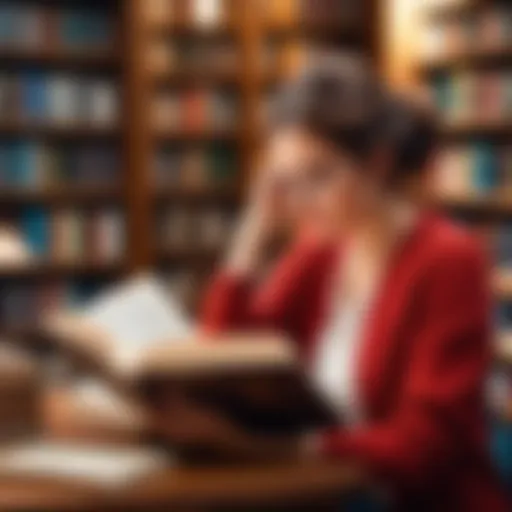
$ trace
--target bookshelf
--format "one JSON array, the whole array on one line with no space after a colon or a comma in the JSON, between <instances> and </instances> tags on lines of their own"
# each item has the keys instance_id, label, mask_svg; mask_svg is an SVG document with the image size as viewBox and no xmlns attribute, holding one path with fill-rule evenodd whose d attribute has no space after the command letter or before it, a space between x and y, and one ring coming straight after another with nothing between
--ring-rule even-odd
<instances>
[{"instance_id":1,"label":"bookshelf","mask_svg":"<svg viewBox=\"0 0 512 512\"><path fill-rule=\"evenodd\" d=\"M128 237L126 226L125 173L127 112L124 103L125 97L126 67L120 49L124 36L124 3L117 0L107 0L103 2L67 1L1 0L0 9L0 220L2 248L11 243L8 231L14 225L20 235L16 242L25 250L17 257L0 263L0 333L5 334L27 334L34 328L39 314L48 308L76 304L88 295L85 289L98 289L129 270L124 256Z\"/></svg>"},{"instance_id":2,"label":"bookshelf","mask_svg":"<svg viewBox=\"0 0 512 512\"><path fill-rule=\"evenodd\" d=\"M0 0L0 245L3 224L18 227L37 256L18 266L0 264L0 333L30 333L36 320L37 304L75 305L106 284L141 271L158 270L171 288L193 307L203 283L221 253L251 177L252 159L261 141L260 109L265 96L278 80L292 71L304 49L314 44L357 49L377 60L376 2L344 0L286 0L279 2L264 0L75 0ZM54 242L60 237L74 239L72 250ZM24 310L31 312L24 327L17 312ZM269 41L278 57L268 62ZM98 250L93 242L103 236L105 248ZM29 237L26 226L37 226ZM331 16L321 17L322 8L328 10ZM357 5L358 15L346 13ZM10 316L18 320L11 325L6 321Z\"/></svg>"},{"instance_id":3,"label":"bookshelf","mask_svg":"<svg viewBox=\"0 0 512 512\"><path fill-rule=\"evenodd\" d=\"M421 48L422 58L418 68L418 77L430 86L434 103L438 106L444 117L443 135L445 148L438 161L434 201L460 219L474 226L490 244L490 255L496 264L492 279L492 288L495 297L496 349L497 369L491 380L491 402L495 410L510 412L512 404L512 382L510 371L512 367L512 236L512 101L512 4L499 0L455 2L451 5L427 8L424 19L426 26L425 37ZM497 416L506 417L498 411ZM501 372L505 368L506 378Z\"/></svg>"}]
</instances>

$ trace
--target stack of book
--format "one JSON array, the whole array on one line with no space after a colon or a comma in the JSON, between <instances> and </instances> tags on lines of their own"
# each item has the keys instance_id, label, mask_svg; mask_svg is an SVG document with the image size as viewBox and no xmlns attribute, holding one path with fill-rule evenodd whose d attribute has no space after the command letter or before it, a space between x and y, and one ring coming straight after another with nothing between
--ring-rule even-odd
<instances>
[{"instance_id":1,"label":"stack of book","mask_svg":"<svg viewBox=\"0 0 512 512\"><path fill-rule=\"evenodd\" d=\"M69 263L86 262L110 263L119 261L124 253L124 224L122 215L115 209L105 208L89 211L84 211L76 209L56 209L51 211L37 207L31 207L23 210L19 217L18 226L27 244L35 255L46 260Z\"/></svg>"},{"instance_id":2,"label":"stack of book","mask_svg":"<svg viewBox=\"0 0 512 512\"><path fill-rule=\"evenodd\" d=\"M233 221L232 215L220 208L204 208L198 211L180 207L170 207L161 216L159 221L157 238L164 250L200 250L204 249L217 250L224 246L230 234Z\"/></svg>"},{"instance_id":3,"label":"stack of book","mask_svg":"<svg viewBox=\"0 0 512 512\"><path fill-rule=\"evenodd\" d=\"M154 124L158 132L163 133L167 131L178 132L201 132L230 131L236 129L238 109L236 96L232 93L205 88L191 88L180 92L176 91L168 91L160 93L155 99L153 106L153 114Z\"/></svg>"},{"instance_id":4,"label":"stack of book","mask_svg":"<svg viewBox=\"0 0 512 512\"><path fill-rule=\"evenodd\" d=\"M22 2L1 2L0 7L0 48L31 50L36 51L43 49L88 50L95 49L110 49L115 41L115 28L109 13L102 10L92 8L82 5L78 7L57 7L42 6L35 3L26 4Z\"/></svg>"},{"instance_id":5,"label":"stack of book","mask_svg":"<svg viewBox=\"0 0 512 512\"><path fill-rule=\"evenodd\" d=\"M234 185L236 173L236 158L234 150L219 144L211 147L188 147L181 149L177 147L166 147L156 151L154 166L156 187L166 187L194 189L211 188Z\"/></svg>"},{"instance_id":6,"label":"stack of book","mask_svg":"<svg viewBox=\"0 0 512 512\"><path fill-rule=\"evenodd\" d=\"M12 189L20 188L41 189L48 187L59 187L64 185L83 186L105 186L118 184L120 171L119 152L110 145L92 144L68 144L62 145L50 144L35 140L0 140L0 186Z\"/></svg>"},{"instance_id":7,"label":"stack of book","mask_svg":"<svg viewBox=\"0 0 512 512\"><path fill-rule=\"evenodd\" d=\"M512 191L512 146L495 144L482 141L471 145L455 146L448 146L439 157L437 169L437 188L442 195L450 196L463 197L498 193L504 195Z\"/></svg>"},{"instance_id":8,"label":"stack of book","mask_svg":"<svg viewBox=\"0 0 512 512\"><path fill-rule=\"evenodd\" d=\"M433 92L435 104L444 112L444 117L448 123L485 123L508 122L512 117L512 72L500 70L475 73L471 71L455 73L448 76L437 77L434 83Z\"/></svg>"},{"instance_id":9,"label":"stack of book","mask_svg":"<svg viewBox=\"0 0 512 512\"><path fill-rule=\"evenodd\" d=\"M24 122L28 121L53 125L73 125L97 127L112 127L118 120L120 104L118 89L113 81L106 78L70 73L44 72L35 70L18 73L0 73L0 123L13 122Z\"/></svg>"}]
</instances>

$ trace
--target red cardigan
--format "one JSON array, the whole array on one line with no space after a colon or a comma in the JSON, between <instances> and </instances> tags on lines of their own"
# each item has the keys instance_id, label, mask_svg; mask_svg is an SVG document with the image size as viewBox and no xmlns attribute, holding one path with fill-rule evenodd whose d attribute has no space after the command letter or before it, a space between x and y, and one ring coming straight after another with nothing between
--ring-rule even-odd
<instances>
[{"instance_id":1,"label":"red cardigan","mask_svg":"<svg viewBox=\"0 0 512 512\"><path fill-rule=\"evenodd\" d=\"M491 352L487 264L476 243L463 231L441 218L426 214L413 233L396 253L370 313L359 361L358 376L361 398L367 418L367 425L351 432L341 428L325 434L325 450L334 456L359 460L373 473L386 481L394 491L400 510L499 512L507 509L491 469L487 454L487 433L485 428L483 390ZM298 244L279 263L266 281L259 285L224 274L216 276L206 299L202 324L211 331L268 328L284 330L293 337L306 360L310 357L318 339L317 333L324 320L328 284L339 255L337 250L306 241Z\"/></svg>"}]
</instances>

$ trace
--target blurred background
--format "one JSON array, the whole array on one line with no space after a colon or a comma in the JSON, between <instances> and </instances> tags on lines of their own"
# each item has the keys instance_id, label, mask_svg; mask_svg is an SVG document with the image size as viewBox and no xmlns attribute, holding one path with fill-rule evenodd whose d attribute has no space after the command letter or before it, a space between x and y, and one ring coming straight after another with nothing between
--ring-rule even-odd
<instances>
[{"instance_id":1,"label":"blurred background","mask_svg":"<svg viewBox=\"0 0 512 512\"><path fill-rule=\"evenodd\" d=\"M299 68L309 49L326 46L348 48L365 54L393 87L427 96L440 109L444 145L434 165L431 200L479 232L487 244L496 266L492 284L496 299L496 369L490 381L489 403L496 426L495 444L503 469L512 472L512 337L512 237L512 6L509 1L351 0L0 0L0 336L9 343L29 342L40 318L51 310L79 306L110 284L145 270L155 271L167 288L193 314L205 282L223 250L251 178L252 160L262 137L261 123L267 99L279 81ZM128 414L107 392L88 382L81 397L126 418ZM71 412L49 398L55 428L68 429ZM17 411L13 429L33 420L33 399L24 401L27 411Z\"/></svg>"}]
</instances>

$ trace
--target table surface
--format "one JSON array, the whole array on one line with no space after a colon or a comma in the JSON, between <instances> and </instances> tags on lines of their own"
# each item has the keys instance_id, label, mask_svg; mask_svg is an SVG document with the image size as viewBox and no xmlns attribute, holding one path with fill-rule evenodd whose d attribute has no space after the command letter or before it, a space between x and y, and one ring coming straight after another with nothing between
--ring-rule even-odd
<instances>
[{"instance_id":1,"label":"table surface","mask_svg":"<svg viewBox=\"0 0 512 512\"><path fill-rule=\"evenodd\" d=\"M279 509L296 510L301 506L328 501L337 501L350 490L355 490L361 482L360 475L353 469L336 464L315 462L307 464L279 464L256 467L206 468L174 468L142 480L127 488L107 490L85 485L41 478L35 479L23 479L11 477L0 479L0 509L4 512L96 512L120 510L126 511L131 510L145 511L156 510L240 510L246 508L257 510Z\"/></svg>"},{"instance_id":2,"label":"table surface","mask_svg":"<svg viewBox=\"0 0 512 512\"><path fill-rule=\"evenodd\" d=\"M239 511L248 509L258 511L279 509L294 510L306 509L320 511L322 502L339 503L340 497L361 487L364 481L362 475L353 467L330 461L276 463L249 467L245 465L216 467L175 467L143 479L124 488L113 489L68 481L44 478L0 477L0 511L5 512L86 512L135 511L228 510ZM49 426L47 433L50 437L79 438L97 441L103 438L111 444L113 433L97 427L85 429L87 412L77 409L72 396L61 390L54 390L43 400L44 420ZM132 431L128 437L120 435L124 443L134 435ZM114 438L121 433L116 427Z\"/></svg>"}]
</instances>

